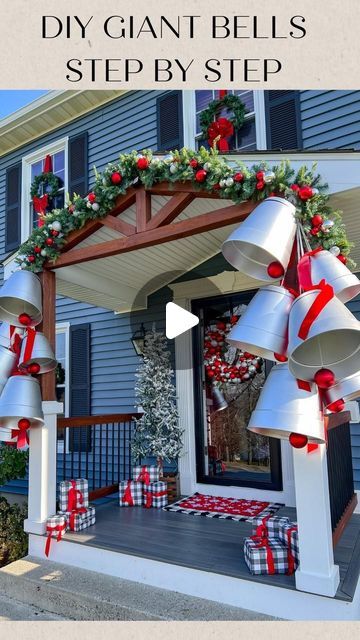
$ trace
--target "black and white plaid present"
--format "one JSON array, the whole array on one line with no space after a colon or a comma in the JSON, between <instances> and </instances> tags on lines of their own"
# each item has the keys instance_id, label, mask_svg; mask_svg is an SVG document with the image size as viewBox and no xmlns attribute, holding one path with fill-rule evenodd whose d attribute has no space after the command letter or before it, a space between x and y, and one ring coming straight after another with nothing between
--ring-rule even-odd
<instances>
[{"instance_id":1,"label":"black and white plaid present","mask_svg":"<svg viewBox=\"0 0 360 640\"><path fill-rule=\"evenodd\" d=\"M288 554L287 549L278 539L272 538L251 538L249 537L244 539L244 555L245 561L251 573L256 575L265 574L284 574L288 573Z\"/></svg>"},{"instance_id":2,"label":"black and white plaid present","mask_svg":"<svg viewBox=\"0 0 360 640\"><path fill-rule=\"evenodd\" d=\"M168 502L167 486L166 482L161 481L157 481L143 487L144 497L144 505L149 508L152 507L157 508L161 508L167 506Z\"/></svg>"},{"instance_id":3,"label":"black and white plaid present","mask_svg":"<svg viewBox=\"0 0 360 640\"><path fill-rule=\"evenodd\" d=\"M81 478L82 479L70 480L64 480L59 483L59 511L64 512L68 510L69 500L69 490L74 489L77 493L72 495L75 495L76 505L73 502L72 508L89 507L89 499L88 480Z\"/></svg>"},{"instance_id":4,"label":"black and white plaid present","mask_svg":"<svg viewBox=\"0 0 360 640\"><path fill-rule=\"evenodd\" d=\"M253 535L262 537L267 536L271 538L280 538L280 532L283 527L287 526L290 522L289 518L285 516L276 516L268 515L264 517L253 518Z\"/></svg>"},{"instance_id":5,"label":"black and white plaid present","mask_svg":"<svg viewBox=\"0 0 360 640\"><path fill-rule=\"evenodd\" d=\"M119 482L119 504L121 507L128 506L142 506L143 502L143 485L141 482L137 482L133 480L127 480Z\"/></svg>"},{"instance_id":6,"label":"black and white plaid present","mask_svg":"<svg viewBox=\"0 0 360 640\"><path fill-rule=\"evenodd\" d=\"M133 466L133 474L132 478L136 481L143 482L144 484L148 484L152 482L157 482L160 478L160 467L153 465L148 466L144 465L141 466Z\"/></svg>"},{"instance_id":7,"label":"black and white plaid present","mask_svg":"<svg viewBox=\"0 0 360 640\"><path fill-rule=\"evenodd\" d=\"M67 520L66 516L62 515L55 515L47 518L46 528L47 538L45 546L45 555L48 556L50 551L51 541L52 538L56 538L58 542L62 539L67 529Z\"/></svg>"},{"instance_id":8,"label":"black and white plaid present","mask_svg":"<svg viewBox=\"0 0 360 640\"><path fill-rule=\"evenodd\" d=\"M67 524L68 528L72 531L78 532L85 529L92 525L94 525L96 521L96 512L95 507L90 505L86 508L81 508L78 510L72 511L58 512L58 515L66 516Z\"/></svg>"},{"instance_id":9,"label":"black and white plaid present","mask_svg":"<svg viewBox=\"0 0 360 640\"><path fill-rule=\"evenodd\" d=\"M290 551L295 563L295 569L299 564L300 560L299 551L299 547L298 528L296 523L290 521L289 523L281 527L279 534L279 539Z\"/></svg>"}]
</instances>

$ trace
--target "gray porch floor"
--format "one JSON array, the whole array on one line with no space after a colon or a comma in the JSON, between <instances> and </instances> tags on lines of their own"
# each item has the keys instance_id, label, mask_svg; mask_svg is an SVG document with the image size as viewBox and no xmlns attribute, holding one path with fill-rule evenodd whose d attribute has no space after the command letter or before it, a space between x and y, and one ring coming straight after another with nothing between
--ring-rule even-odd
<instances>
[{"instance_id":1,"label":"gray porch floor","mask_svg":"<svg viewBox=\"0 0 360 640\"><path fill-rule=\"evenodd\" d=\"M166 512L160 509L128 508L120 508L116 500L108 500L96 505L96 524L81 532L68 532L64 539L77 543L154 560L220 574L289 589L296 589L294 576L275 575L271 576L266 575L256 576L250 574L243 558L243 538L251 534L252 526L245 522L238 522ZM353 597L360 572L360 514L354 514L335 550L335 563L339 565L341 580L336 596L340 600L351 601ZM296 511L292 508L285 507L278 512L296 521Z\"/></svg>"}]
</instances>

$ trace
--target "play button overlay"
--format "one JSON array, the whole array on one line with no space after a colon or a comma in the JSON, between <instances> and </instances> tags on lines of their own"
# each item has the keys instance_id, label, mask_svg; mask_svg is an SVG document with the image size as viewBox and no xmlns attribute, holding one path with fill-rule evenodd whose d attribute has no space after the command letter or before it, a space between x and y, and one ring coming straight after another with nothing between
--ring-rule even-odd
<instances>
[{"instance_id":1,"label":"play button overlay","mask_svg":"<svg viewBox=\"0 0 360 640\"><path fill-rule=\"evenodd\" d=\"M191 329L199 323L199 318L176 304L171 302L166 304L166 336L168 339L172 339Z\"/></svg>"}]
</instances>

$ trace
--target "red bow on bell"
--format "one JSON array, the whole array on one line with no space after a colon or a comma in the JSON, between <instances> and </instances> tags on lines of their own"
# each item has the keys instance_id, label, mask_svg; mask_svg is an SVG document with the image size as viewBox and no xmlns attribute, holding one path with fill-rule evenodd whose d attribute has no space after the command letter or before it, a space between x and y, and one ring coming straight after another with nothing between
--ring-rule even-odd
<instances>
[{"instance_id":1,"label":"red bow on bell","mask_svg":"<svg viewBox=\"0 0 360 640\"><path fill-rule=\"evenodd\" d=\"M230 120L224 117L220 117L208 127L208 142L211 147L217 144L220 151L229 151L229 146L227 138L230 138L234 133L234 127ZM219 140L215 142L216 138L220 138Z\"/></svg>"}]
</instances>

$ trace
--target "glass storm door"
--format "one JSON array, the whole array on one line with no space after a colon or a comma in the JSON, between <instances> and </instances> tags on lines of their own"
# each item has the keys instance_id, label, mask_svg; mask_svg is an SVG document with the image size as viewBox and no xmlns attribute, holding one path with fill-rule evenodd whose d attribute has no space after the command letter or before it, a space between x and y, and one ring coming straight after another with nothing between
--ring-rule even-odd
<instances>
[{"instance_id":1,"label":"glass storm door","mask_svg":"<svg viewBox=\"0 0 360 640\"><path fill-rule=\"evenodd\" d=\"M251 413L255 406L266 377L271 368L272 363L230 347L227 343L224 335L245 309L255 291L244 294L236 294L192 302L192 311L200 317L200 323L194 330L194 358L196 446L197 462L197 481L212 484L244 486L276 490L282 490L280 441L248 432L247 427Z\"/></svg>"}]
</instances>

